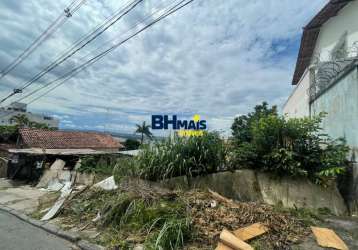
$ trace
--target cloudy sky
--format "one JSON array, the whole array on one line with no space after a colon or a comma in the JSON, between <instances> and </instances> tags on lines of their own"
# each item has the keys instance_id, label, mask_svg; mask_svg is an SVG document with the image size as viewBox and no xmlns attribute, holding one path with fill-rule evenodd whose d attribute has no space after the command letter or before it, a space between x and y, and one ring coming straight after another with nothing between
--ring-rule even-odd
<instances>
[{"instance_id":1,"label":"cloudy sky","mask_svg":"<svg viewBox=\"0 0 358 250\"><path fill-rule=\"evenodd\" d=\"M328 0L303 0L299 1L285 0L195 0L192 4L140 34L121 46L98 62L80 73L60 87L30 105L29 109L33 112L39 112L53 115L61 119L61 128L106 130L132 133L136 123L149 122L152 114L176 114L182 117L188 117L197 113L207 120L209 129L225 131L229 131L234 117L247 112L260 102L265 101L281 107L292 89L291 80L298 51L302 28ZM87 0L85 4L62 26L17 68L8 75L0 80L0 90L1 98L14 88L19 87L54 60L70 45L102 22L109 16L130 0ZM54 21L72 0L25 0L21 1L0 0L0 69L4 68L15 58ZM109 29L101 36L50 73L25 90L23 96L77 66L97 53L129 35L129 28L152 13L156 13L176 0L145 0L140 5ZM22 101L29 102L40 93ZM21 94L6 103L17 100Z\"/></svg>"}]
</instances>

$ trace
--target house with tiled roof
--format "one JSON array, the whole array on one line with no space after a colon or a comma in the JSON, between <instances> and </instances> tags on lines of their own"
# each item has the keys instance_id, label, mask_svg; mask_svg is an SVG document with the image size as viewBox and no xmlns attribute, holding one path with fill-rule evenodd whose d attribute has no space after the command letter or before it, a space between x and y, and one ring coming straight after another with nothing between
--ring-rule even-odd
<instances>
[{"instance_id":1,"label":"house with tiled roof","mask_svg":"<svg viewBox=\"0 0 358 250\"><path fill-rule=\"evenodd\" d=\"M295 87L285 104L282 112L288 117L314 117L322 112L327 113L322 123L323 131L334 138L344 137L352 150L349 158L353 163L352 173L345 185L345 189L350 190L348 200L355 204L358 212L358 88L358 0L331 0L326 5L304 28L295 70L292 82Z\"/></svg>"},{"instance_id":2,"label":"house with tiled roof","mask_svg":"<svg viewBox=\"0 0 358 250\"><path fill-rule=\"evenodd\" d=\"M110 135L102 133L94 132L70 131L49 130L41 129L24 128L19 130L19 138L17 144L19 148L27 149L32 148L32 149L51 150L73 150L88 149L102 151L116 152L124 146L122 145Z\"/></svg>"}]
</instances>

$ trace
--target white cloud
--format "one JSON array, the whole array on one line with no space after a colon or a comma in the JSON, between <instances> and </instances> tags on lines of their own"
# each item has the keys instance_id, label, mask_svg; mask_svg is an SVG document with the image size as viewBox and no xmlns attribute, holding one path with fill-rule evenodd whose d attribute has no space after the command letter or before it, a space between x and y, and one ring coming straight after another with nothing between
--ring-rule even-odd
<instances>
[{"instance_id":1,"label":"white cloud","mask_svg":"<svg viewBox=\"0 0 358 250\"><path fill-rule=\"evenodd\" d=\"M291 90L290 83L297 52L301 29L309 20L327 1L323 0L314 1L270 0L251 1L235 0L220 1L214 0L197 0L192 4L127 43L50 94L30 106L33 110L56 114L67 121L71 121L76 128L96 129L105 127L117 130L134 131L134 123L141 123L143 119L149 121L152 113L187 114L199 113L208 117L209 128L229 131L233 117L238 114L247 113L256 104L265 100L272 104L282 105ZM0 19L2 23L2 32L0 36L0 67L3 67L23 49L60 13L68 1L51 1L41 0L17 1L5 0L0 3ZM2 80L3 86L0 90L0 94L4 95L45 66L61 51L96 25L120 5L119 1L101 1L90 1L48 41L9 77ZM130 15L104 35L102 41L117 37L142 15L171 1L162 1L147 0L145 6ZM97 41L43 80L47 81L73 67L75 62L102 43ZM106 116L107 110L110 116Z\"/></svg>"}]
</instances>

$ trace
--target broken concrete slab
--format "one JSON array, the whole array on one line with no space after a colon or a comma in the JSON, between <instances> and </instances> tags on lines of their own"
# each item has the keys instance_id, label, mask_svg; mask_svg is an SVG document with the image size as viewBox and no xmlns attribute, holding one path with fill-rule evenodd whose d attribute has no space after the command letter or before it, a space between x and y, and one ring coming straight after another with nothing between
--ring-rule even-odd
<instances>
[{"instance_id":1,"label":"broken concrete slab","mask_svg":"<svg viewBox=\"0 0 358 250\"><path fill-rule=\"evenodd\" d=\"M97 183L98 184L93 185L94 188L98 188L103 189L108 191L117 189L119 187L116 184L113 176L110 177L102 181Z\"/></svg>"},{"instance_id":2,"label":"broken concrete slab","mask_svg":"<svg viewBox=\"0 0 358 250\"><path fill-rule=\"evenodd\" d=\"M340 250L350 250L347 246L342 240L333 230L326 228L315 227L311 227L313 233L316 238L318 245L322 246L323 247L332 248Z\"/></svg>"},{"instance_id":3,"label":"broken concrete slab","mask_svg":"<svg viewBox=\"0 0 358 250\"><path fill-rule=\"evenodd\" d=\"M41 188L47 188L51 180L58 179L61 173L61 172L65 171L63 169L66 163L62 160L61 159L57 159L51 166L50 169L45 170L44 173L40 179L40 180L36 187Z\"/></svg>"}]
</instances>

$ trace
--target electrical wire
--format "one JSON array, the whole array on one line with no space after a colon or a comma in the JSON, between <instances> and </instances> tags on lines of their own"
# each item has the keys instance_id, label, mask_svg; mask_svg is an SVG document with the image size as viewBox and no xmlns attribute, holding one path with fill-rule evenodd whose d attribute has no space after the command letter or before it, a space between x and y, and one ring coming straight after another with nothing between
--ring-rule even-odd
<instances>
[{"instance_id":1,"label":"electrical wire","mask_svg":"<svg viewBox=\"0 0 358 250\"><path fill-rule=\"evenodd\" d=\"M14 91L0 101L1 104L16 94L20 93L48 73L58 66L71 57L90 43L102 34L112 26L120 20L131 11L139 4L144 0L135 0L127 4L123 9L119 9L116 13L111 16L101 25L95 29L90 32L81 39L77 40L67 51L53 62L40 72L36 74L33 78L25 83L19 88Z\"/></svg>"},{"instance_id":2,"label":"electrical wire","mask_svg":"<svg viewBox=\"0 0 358 250\"><path fill-rule=\"evenodd\" d=\"M96 62L123 44L152 26L183 8L195 0L181 0L180 2L163 14L130 36L125 39L102 52L96 56L92 58L86 62L75 68L58 78L37 89L33 91L27 95L17 100L20 101L29 97L33 95L37 92L59 81L61 81L55 85L39 96L34 98L27 103L28 105L33 103L39 99L46 95L55 89L62 85L74 76L80 72ZM4 116L8 116L8 114Z\"/></svg>"},{"instance_id":3,"label":"electrical wire","mask_svg":"<svg viewBox=\"0 0 358 250\"><path fill-rule=\"evenodd\" d=\"M46 30L41 33L41 35L36 38L23 52L14 59L11 63L1 70L0 75L0 80L13 70L29 56L46 40L49 36L61 27L72 14L78 10L83 4L85 0L81 0L81 1L77 6L76 3L79 0L75 0L64 10L64 14L62 14L58 17L50 24ZM72 5L73 6L75 6L73 11L71 12Z\"/></svg>"}]
</instances>

